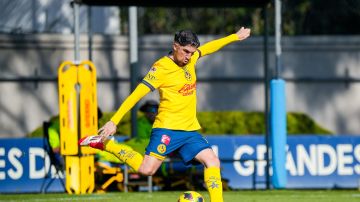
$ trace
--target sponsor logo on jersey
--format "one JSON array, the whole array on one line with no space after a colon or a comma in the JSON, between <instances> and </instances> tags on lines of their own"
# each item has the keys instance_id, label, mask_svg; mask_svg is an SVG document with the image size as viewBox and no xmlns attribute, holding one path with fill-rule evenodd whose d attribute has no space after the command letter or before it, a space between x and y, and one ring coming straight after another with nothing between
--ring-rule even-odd
<instances>
[{"instance_id":1,"label":"sponsor logo on jersey","mask_svg":"<svg viewBox=\"0 0 360 202\"><path fill-rule=\"evenodd\" d=\"M166 145L164 144L159 144L157 147L157 151L161 154L165 153L166 151Z\"/></svg>"},{"instance_id":2,"label":"sponsor logo on jersey","mask_svg":"<svg viewBox=\"0 0 360 202\"><path fill-rule=\"evenodd\" d=\"M146 79L150 81L156 80L156 77L152 74L150 72L146 75Z\"/></svg>"},{"instance_id":3,"label":"sponsor logo on jersey","mask_svg":"<svg viewBox=\"0 0 360 202\"><path fill-rule=\"evenodd\" d=\"M154 75L157 69L155 67L151 67L148 73L145 77L147 80L151 81L156 80L156 76Z\"/></svg>"},{"instance_id":4,"label":"sponsor logo on jersey","mask_svg":"<svg viewBox=\"0 0 360 202\"><path fill-rule=\"evenodd\" d=\"M184 96L188 96L194 94L194 92L196 89L196 82L192 84L185 84L178 92Z\"/></svg>"},{"instance_id":5,"label":"sponsor logo on jersey","mask_svg":"<svg viewBox=\"0 0 360 202\"><path fill-rule=\"evenodd\" d=\"M161 142L165 144L165 145L169 145L169 144L171 140L171 138L169 136L164 134L163 136L162 134Z\"/></svg>"}]
</instances>

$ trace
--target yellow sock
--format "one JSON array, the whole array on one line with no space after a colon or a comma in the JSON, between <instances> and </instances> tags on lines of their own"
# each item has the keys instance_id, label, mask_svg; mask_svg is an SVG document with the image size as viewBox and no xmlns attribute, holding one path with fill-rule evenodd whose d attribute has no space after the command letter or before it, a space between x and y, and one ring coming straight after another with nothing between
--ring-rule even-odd
<instances>
[{"instance_id":1,"label":"yellow sock","mask_svg":"<svg viewBox=\"0 0 360 202\"><path fill-rule=\"evenodd\" d=\"M138 171L141 165L143 160L143 156L139 153L135 151L130 147L124 144L117 143L113 140L107 140L104 144L104 150L113 154L122 161L127 164L131 167L136 171Z\"/></svg>"},{"instance_id":2,"label":"yellow sock","mask_svg":"<svg viewBox=\"0 0 360 202\"><path fill-rule=\"evenodd\" d=\"M205 168L204 173L204 179L210 196L211 202L223 202L222 189L222 184L220 172L220 168L214 167L208 167L210 168Z\"/></svg>"}]
</instances>

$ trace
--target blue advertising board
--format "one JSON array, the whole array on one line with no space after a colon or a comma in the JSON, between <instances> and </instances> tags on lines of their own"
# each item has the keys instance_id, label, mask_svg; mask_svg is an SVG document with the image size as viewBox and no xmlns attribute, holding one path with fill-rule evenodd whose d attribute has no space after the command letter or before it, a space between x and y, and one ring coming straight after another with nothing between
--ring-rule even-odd
<instances>
[{"instance_id":1,"label":"blue advertising board","mask_svg":"<svg viewBox=\"0 0 360 202\"><path fill-rule=\"evenodd\" d=\"M360 175L360 137L354 136L308 136L288 136L287 141L286 166L287 174L287 181L286 188L299 189L324 188L324 189L335 188L354 188L358 187ZM58 178L64 179L63 175L56 175L55 168L51 167L49 159L43 148L43 140L39 138L23 138L19 139L0 139L0 193L41 192L41 186L53 178L55 179L47 191L52 192L63 192L64 190ZM229 186L235 189L265 188L266 164L265 158L266 152L265 140L263 136L208 136L207 138L214 150L219 156L222 162L222 174L223 178L229 180ZM45 176L51 176L46 179Z\"/></svg>"},{"instance_id":2,"label":"blue advertising board","mask_svg":"<svg viewBox=\"0 0 360 202\"><path fill-rule=\"evenodd\" d=\"M360 174L360 137L350 136L309 136L289 136L287 139L286 167L287 173L287 181L286 188L300 189L321 188L327 189L334 188L355 188L359 186ZM219 158L222 159L222 175L224 179L229 179L229 186L233 188L243 189L256 188L265 188L266 168L266 160L265 162L266 149L264 137L232 137L218 136L208 138L209 143L213 145L214 150L218 152ZM224 161L225 159L231 161Z\"/></svg>"},{"instance_id":3,"label":"blue advertising board","mask_svg":"<svg viewBox=\"0 0 360 202\"><path fill-rule=\"evenodd\" d=\"M15 138L10 139L0 139L0 192L5 193L17 193L34 192L32 193L41 192L42 185L46 186L52 179L54 179L47 191L50 192L63 192L64 190L59 180L64 178L63 174L56 175L56 169L52 166L50 166L50 160L48 155L43 148L44 143L42 138Z\"/></svg>"}]
</instances>

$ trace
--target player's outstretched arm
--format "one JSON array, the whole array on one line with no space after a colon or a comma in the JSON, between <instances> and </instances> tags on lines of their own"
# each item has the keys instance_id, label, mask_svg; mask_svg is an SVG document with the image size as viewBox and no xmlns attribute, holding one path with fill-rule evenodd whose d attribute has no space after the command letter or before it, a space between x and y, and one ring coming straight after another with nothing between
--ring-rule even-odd
<instances>
[{"instance_id":1,"label":"player's outstretched arm","mask_svg":"<svg viewBox=\"0 0 360 202\"><path fill-rule=\"evenodd\" d=\"M144 84L140 83L130 96L128 96L124 102L121 105L110 121L107 122L104 126L99 129L98 133L101 137L102 141L106 140L108 136L115 134L116 130L116 126L120 121L125 114L142 98L148 93L150 92L150 88Z\"/></svg>"},{"instance_id":2,"label":"player's outstretched arm","mask_svg":"<svg viewBox=\"0 0 360 202\"><path fill-rule=\"evenodd\" d=\"M250 35L251 30L248 28L241 27L235 34L232 34L226 37L221 38L216 40L211 41L198 48L201 54L201 56L203 56L211 54L217 51L223 47L231 43L236 41L240 41L245 39L249 37Z\"/></svg>"}]
</instances>

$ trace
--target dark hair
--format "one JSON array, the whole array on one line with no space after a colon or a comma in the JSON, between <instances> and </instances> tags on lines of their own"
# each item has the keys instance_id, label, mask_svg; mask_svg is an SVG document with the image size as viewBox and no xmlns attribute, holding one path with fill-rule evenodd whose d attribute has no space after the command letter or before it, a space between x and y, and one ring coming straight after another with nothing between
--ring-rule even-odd
<instances>
[{"instance_id":1,"label":"dark hair","mask_svg":"<svg viewBox=\"0 0 360 202\"><path fill-rule=\"evenodd\" d=\"M177 32L176 31L174 38L174 42L178 43L182 46L191 45L191 46L195 46L196 48L200 46L200 43L196 34L190 30L181 30Z\"/></svg>"},{"instance_id":2,"label":"dark hair","mask_svg":"<svg viewBox=\"0 0 360 202\"><path fill-rule=\"evenodd\" d=\"M157 101L151 100L146 101L140 108L140 111L145 112L157 112L158 107L159 105Z\"/></svg>"}]
</instances>

